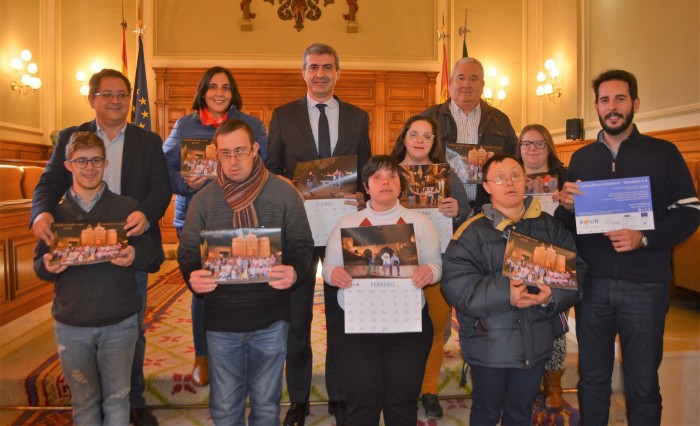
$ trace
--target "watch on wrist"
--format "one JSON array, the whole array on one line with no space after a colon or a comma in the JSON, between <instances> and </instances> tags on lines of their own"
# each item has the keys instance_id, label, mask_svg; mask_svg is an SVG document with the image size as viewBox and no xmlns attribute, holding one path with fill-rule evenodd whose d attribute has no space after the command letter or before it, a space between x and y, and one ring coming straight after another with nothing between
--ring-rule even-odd
<instances>
[{"instance_id":1,"label":"watch on wrist","mask_svg":"<svg viewBox=\"0 0 700 426\"><path fill-rule=\"evenodd\" d=\"M647 236L643 233L642 232L642 237L640 243L640 247L642 248L646 248L648 245L648 241Z\"/></svg>"}]
</instances>

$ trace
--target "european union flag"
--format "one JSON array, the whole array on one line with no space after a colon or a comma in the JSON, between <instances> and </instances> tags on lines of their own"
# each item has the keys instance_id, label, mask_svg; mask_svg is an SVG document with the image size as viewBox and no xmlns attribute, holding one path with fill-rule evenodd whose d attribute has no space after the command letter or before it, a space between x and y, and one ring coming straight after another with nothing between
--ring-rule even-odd
<instances>
[{"instance_id":1,"label":"european union flag","mask_svg":"<svg viewBox=\"0 0 700 426\"><path fill-rule=\"evenodd\" d=\"M149 103L147 84L145 65L143 50L142 35L139 33L139 47L133 95L131 121L133 124L150 131L151 129L151 121Z\"/></svg>"}]
</instances>

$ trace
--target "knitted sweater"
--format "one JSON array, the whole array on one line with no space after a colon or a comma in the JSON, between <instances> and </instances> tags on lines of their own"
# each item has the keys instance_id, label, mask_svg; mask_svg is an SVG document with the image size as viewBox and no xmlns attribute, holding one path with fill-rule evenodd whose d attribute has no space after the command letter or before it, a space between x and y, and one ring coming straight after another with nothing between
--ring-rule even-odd
<instances>
[{"instance_id":1,"label":"knitted sweater","mask_svg":"<svg viewBox=\"0 0 700 426\"><path fill-rule=\"evenodd\" d=\"M566 180L571 182L646 176L650 176L650 182L655 229L644 233L648 239L648 247L618 254L609 239L602 234L576 235L575 212L570 212L560 206L555 213L556 218L562 220L575 237L579 253L588 265L588 275L598 278L607 278L649 283L667 283L671 281L671 261L672 247L692 235L700 222L700 207L689 171L677 147L672 143L640 134L635 126L630 136L621 143L615 157L605 143L598 141L589 144L576 151L571 158Z\"/></svg>"},{"instance_id":2,"label":"knitted sweater","mask_svg":"<svg viewBox=\"0 0 700 426\"><path fill-rule=\"evenodd\" d=\"M137 237L129 237L129 244L135 248L135 259L130 267L120 267L109 262L86 265L70 266L60 274L49 273L44 266L43 255L50 251L48 246L41 240L37 243L35 250L34 269L39 278L48 281L55 281L55 295L51 313L57 321L68 325L80 327L98 327L118 323L138 312L142 305L133 270L146 270L156 257L157 252L156 243L145 233ZM115 194L105 188L100 199L90 211L86 212L67 195L53 212L56 223L120 222L126 220L127 216L137 208L138 202L131 198Z\"/></svg>"},{"instance_id":3,"label":"knitted sweater","mask_svg":"<svg viewBox=\"0 0 700 426\"><path fill-rule=\"evenodd\" d=\"M206 312L205 317L205 329L214 331L246 332L264 329L276 321L290 319L289 298L290 290L277 290L264 283L239 285L220 285L212 292L204 294ZM268 228L282 228L282 264L293 266L298 277L305 277L310 266L314 247L312 236L301 198L291 185L270 173L261 192L253 203L260 226ZM188 284L192 271L202 269L200 254L200 230L229 229L233 227L233 212L219 184L213 183L200 190L194 197L188 210L178 249L178 260L182 274ZM313 285L313 283L299 278L295 285Z\"/></svg>"}]
</instances>

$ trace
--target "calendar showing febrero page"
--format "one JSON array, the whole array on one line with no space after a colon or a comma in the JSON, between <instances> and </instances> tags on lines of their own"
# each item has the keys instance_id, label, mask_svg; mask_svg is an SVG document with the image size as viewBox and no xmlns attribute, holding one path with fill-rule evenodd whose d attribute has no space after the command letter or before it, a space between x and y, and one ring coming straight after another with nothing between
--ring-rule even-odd
<instances>
[{"instance_id":1,"label":"calendar showing febrero page","mask_svg":"<svg viewBox=\"0 0 700 426\"><path fill-rule=\"evenodd\" d=\"M341 229L344 267L353 278L352 286L339 292L339 300L345 311L345 333L385 333L418 332L422 331L421 313L422 305L422 290L414 287L411 277L418 267L417 249L413 224L391 224L393 225L367 226Z\"/></svg>"},{"instance_id":2,"label":"calendar showing febrero page","mask_svg":"<svg viewBox=\"0 0 700 426\"><path fill-rule=\"evenodd\" d=\"M345 300L345 333L389 333L422 332L421 311L422 307L421 290L414 287L411 280L407 278L387 279L365 279L354 279L352 287L344 290Z\"/></svg>"}]
</instances>

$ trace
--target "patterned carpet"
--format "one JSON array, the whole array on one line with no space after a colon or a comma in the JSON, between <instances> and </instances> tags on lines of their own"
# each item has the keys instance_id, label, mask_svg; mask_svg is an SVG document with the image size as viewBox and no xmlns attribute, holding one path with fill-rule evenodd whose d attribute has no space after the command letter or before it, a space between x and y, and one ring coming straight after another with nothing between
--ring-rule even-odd
<instances>
[{"instance_id":1,"label":"patterned carpet","mask_svg":"<svg viewBox=\"0 0 700 426\"><path fill-rule=\"evenodd\" d=\"M151 407L176 406L193 406L206 407L210 388L194 386L190 375L194 351L191 336L190 304L191 294L186 288L174 261L166 261L162 271L149 282L148 303L145 320L147 328L146 335L148 343L144 369L146 377L146 403ZM33 353L26 355L36 358L35 367L25 377L23 389L15 389L11 392L3 392L1 406L70 407L70 395L53 346L48 345L52 350L47 353ZM467 423L468 411L471 401L465 398L471 389L459 387L462 363L456 334L454 330L445 347L445 356L439 388L440 395L460 398L443 401L446 417L439 422L423 419L418 422L423 425L461 425ZM312 402L322 402L327 400L323 374L326 345L322 284L318 284L316 291L312 332L312 347L314 359L311 398ZM70 423L69 412L51 411L25 412L13 424L61 425ZM538 408L533 415L534 424L577 424L578 412L574 407L569 406L558 415L551 415ZM190 418L186 422L181 411L173 421L164 424L210 424L206 410L194 410L184 416ZM330 425L333 419L321 408L315 408L306 424ZM174 415L173 410L158 410L166 414ZM286 387L282 399L287 402ZM53 339L53 333L47 338Z\"/></svg>"}]
</instances>

